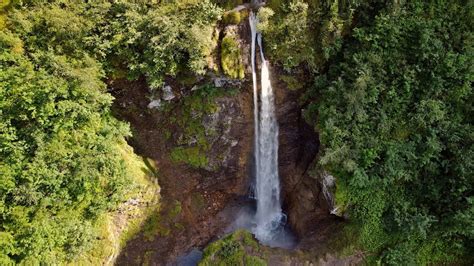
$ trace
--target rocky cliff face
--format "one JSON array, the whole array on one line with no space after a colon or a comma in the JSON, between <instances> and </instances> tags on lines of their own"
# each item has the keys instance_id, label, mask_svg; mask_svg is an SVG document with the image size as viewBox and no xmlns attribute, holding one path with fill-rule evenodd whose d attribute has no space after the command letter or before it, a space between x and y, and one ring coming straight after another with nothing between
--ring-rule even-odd
<instances>
[{"instance_id":1,"label":"rocky cliff face","mask_svg":"<svg viewBox=\"0 0 474 266\"><path fill-rule=\"evenodd\" d=\"M320 229L329 220L334 219L330 214L330 207L322 189L322 182L318 175L314 175L313 170L314 166L317 162L317 157L319 150L319 138L313 127L307 124L302 117L302 106L298 103L303 90L293 90L289 89L286 82L282 81L279 68L272 68L272 84L275 91L276 99L276 107L279 126L279 168L282 187L283 207L288 216L289 225L300 239L305 237L316 229Z\"/></svg>"},{"instance_id":2,"label":"rocky cliff face","mask_svg":"<svg viewBox=\"0 0 474 266\"><path fill-rule=\"evenodd\" d=\"M149 219L135 238L126 244L117 261L120 266L147 263L162 264L171 262L194 247L202 247L221 234L231 222L228 213L243 199L247 199L252 175L253 124L252 87L250 80L249 47L249 27L244 19L238 26L231 26L233 37L240 52L234 54L240 57L231 59L239 68L242 63L246 78L239 80L229 78L221 74L222 66L216 67L221 70L202 77L189 77L169 78L161 90L151 91L143 80L134 81L116 80L109 82L109 89L116 98L113 111L122 119L130 122L133 134L129 141L137 153L156 162L158 179L162 189L162 205ZM329 218L329 208L322 192L320 182L308 174L308 170L318 154L318 136L311 127L304 122L298 100L302 92L288 89L286 83L279 79L279 69L271 69L273 86L275 91L277 115L280 129L279 164L284 210L288 214L289 224L298 236L303 237L308 235ZM222 27L218 32L225 33L229 31ZM216 50L223 50L220 43ZM212 62L220 62L218 57Z\"/></svg>"},{"instance_id":3,"label":"rocky cliff face","mask_svg":"<svg viewBox=\"0 0 474 266\"><path fill-rule=\"evenodd\" d=\"M134 264L148 261L163 262L172 261L178 256L192 247L201 247L221 233L228 223L227 216L220 214L226 206L232 205L248 193L249 161L252 146L253 122L251 114L251 96L245 88L232 93L225 92L226 88L220 88L210 103L201 100L211 96L204 95L192 96L199 93L200 88L186 95L180 93L177 83L171 85L174 97L167 96L168 100L156 95L162 102L158 108L154 106L150 109L150 103L158 99L149 99L151 94L144 81L131 82L117 79L109 84L116 99L114 106L115 112L121 118L130 122L134 136L129 141L139 155L150 158L156 162L159 182L162 188L162 205L157 213L153 215L136 238L127 244L118 259L118 264ZM206 112L194 105L204 105L211 104ZM205 158L202 164L197 158ZM175 151L185 151L182 155ZM191 103L185 102L190 99L194 99ZM177 120L187 116L184 121ZM197 160L199 164L192 164ZM194 154L195 149L199 154Z\"/></svg>"}]
</instances>

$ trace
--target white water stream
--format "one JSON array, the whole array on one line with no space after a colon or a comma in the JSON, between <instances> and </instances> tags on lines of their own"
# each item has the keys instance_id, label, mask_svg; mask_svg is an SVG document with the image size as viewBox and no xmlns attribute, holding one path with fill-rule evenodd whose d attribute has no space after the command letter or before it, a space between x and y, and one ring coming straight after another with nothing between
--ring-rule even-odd
<instances>
[{"instance_id":1,"label":"white water stream","mask_svg":"<svg viewBox=\"0 0 474 266\"><path fill-rule=\"evenodd\" d=\"M253 232L260 241L268 244L274 241L280 235L282 227L282 221L285 217L282 211L280 200L280 187L278 169L278 125L275 114L274 99L273 90L271 84L269 69L263 53L262 37L256 28L258 21L254 13L250 12L249 20L251 31L251 57L254 99L255 150L254 152L256 171L256 178L255 195L257 203ZM258 107L258 98L256 64L255 63L256 39L259 47L261 60L260 109Z\"/></svg>"}]
</instances>

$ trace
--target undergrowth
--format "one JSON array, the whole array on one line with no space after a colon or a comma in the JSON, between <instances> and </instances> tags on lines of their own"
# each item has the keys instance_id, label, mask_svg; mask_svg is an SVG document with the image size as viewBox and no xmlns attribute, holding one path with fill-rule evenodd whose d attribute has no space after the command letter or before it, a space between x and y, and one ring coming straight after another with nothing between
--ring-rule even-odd
<instances>
[{"instance_id":1,"label":"undergrowth","mask_svg":"<svg viewBox=\"0 0 474 266\"><path fill-rule=\"evenodd\" d=\"M237 79L243 79L245 74L244 71L244 67L241 54L240 48L237 40L235 34L227 33L223 39L221 45L221 62L224 73L232 78Z\"/></svg>"}]
</instances>

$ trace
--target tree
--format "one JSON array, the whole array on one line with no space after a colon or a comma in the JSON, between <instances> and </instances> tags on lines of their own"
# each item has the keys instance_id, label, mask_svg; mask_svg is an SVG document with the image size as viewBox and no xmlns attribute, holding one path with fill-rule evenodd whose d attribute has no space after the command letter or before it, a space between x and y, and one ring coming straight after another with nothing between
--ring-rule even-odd
<instances>
[{"instance_id":1,"label":"tree","mask_svg":"<svg viewBox=\"0 0 474 266\"><path fill-rule=\"evenodd\" d=\"M19 13L13 14L11 23L19 23L23 27L15 27L16 33L6 30L0 32L0 146L0 264L10 264L14 262L33 263L56 263L69 260L85 251L92 245L95 235L94 224L100 214L114 208L121 198L128 179L127 170L119 149L129 132L128 127L111 116L109 109L113 98L105 92L105 85L102 81L103 72L98 62L82 50L72 49L73 43L63 42L61 38L84 36L79 29L72 35L62 26L51 22L63 17L65 10L57 10L57 6L47 6L39 14L50 14L44 18L25 18ZM72 27L84 25L71 18Z\"/></svg>"},{"instance_id":2,"label":"tree","mask_svg":"<svg viewBox=\"0 0 474 266\"><path fill-rule=\"evenodd\" d=\"M372 22L355 28L351 37L343 45L343 50L333 58L327 73L318 77L315 86L322 96L320 103L312 103L318 106L319 116L318 126L324 151L321 163L338 178L338 186L344 187L345 195L353 209L353 218L361 223L361 242L369 250L378 252L385 263L394 264L416 263L421 264L459 260L473 253L473 172L472 79L472 52L471 9L460 1L433 4L416 1L394 9L388 6L375 16ZM310 105L309 110L317 109Z\"/></svg>"}]
</instances>

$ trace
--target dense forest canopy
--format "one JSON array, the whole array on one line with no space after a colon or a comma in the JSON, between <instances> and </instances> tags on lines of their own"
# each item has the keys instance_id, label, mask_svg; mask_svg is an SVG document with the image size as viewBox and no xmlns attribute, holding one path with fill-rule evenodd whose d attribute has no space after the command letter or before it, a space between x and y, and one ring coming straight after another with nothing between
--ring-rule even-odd
<instances>
[{"instance_id":1,"label":"dense forest canopy","mask_svg":"<svg viewBox=\"0 0 474 266\"><path fill-rule=\"evenodd\" d=\"M125 137L130 135L128 127L111 116L110 107L113 99L106 91L105 78L126 75L130 77L146 76L151 86L158 86L165 74L176 74L179 66L202 74L213 33L212 25L219 17L220 9L206 0L191 4L181 4L113 3L97 1L14 1L2 5L0 41L0 222L0 265L16 262L31 263L57 263L71 260L91 248L97 233L94 226L100 214L115 208L127 189L130 177L121 152ZM199 31L206 28L206 35Z\"/></svg>"},{"instance_id":2,"label":"dense forest canopy","mask_svg":"<svg viewBox=\"0 0 474 266\"><path fill-rule=\"evenodd\" d=\"M336 200L341 208L347 209L353 222L357 237L354 241L375 255L381 262L395 265L436 263L454 261L472 260L474 238L473 173L473 97L472 92L473 70L473 5L471 1L300 1L271 1L259 11L260 28L266 36L266 47L273 59L283 66L286 75L315 77L302 100L306 106L305 119L315 126L323 146L323 155L319 163L328 171L337 177ZM289 87L295 81L283 76Z\"/></svg>"},{"instance_id":3,"label":"dense forest canopy","mask_svg":"<svg viewBox=\"0 0 474 266\"><path fill-rule=\"evenodd\" d=\"M381 0L361 1L270 0L259 12L260 28L264 35L266 52L275 65L281 66L283 79L290 85L305 90L301 100L306 120L319 132L322 148L321 166L337 177L336 200L346 208L357 245L376 261L387 264L471 263L474 252L474 172L472 87L473 75L473 35L474 7L472 1L385 1ZM223 13L243 1L57 1L13 0L0 3L0 263L59 263L73 260L91 248L97 235L94 226L100 214L114 209L121 200L130 179L125 161L120 151L130 133L129 127L112 116L110 109L113 99L106 91L106 79L145 78L150 88L160 88L166 76L201 75L212 70L209 65L218 41L215 29L219 23L228 23ZM235 47L235 40L229 38L229 46ZM240 65L235 77L241 75ZM240 18L229 19L238 23Z\"/></svg>"},{"instance_id":4,"label":"dense forest canopy","mask_svg":"<svg viewBox=\"0 0 474 266\"><path fill-rule=\"evenodd\" d=\"M307 108L318 117L317 126L324 149L321 164L338 177L336 197L351 206L353 216L360 222L360 240L365 247L380 254L384 263L397 264L422 264L445 261L456 261L465 254L472 254L474 241L473 172L473 97L472 93L473 65L472 5L467 5L460 1L439 1L435 4L422 1L413 1L397 8L384 8L367 24L358 25L344 42L341 49L335 56L331 57L327 73L316 77L313 91L322 97Z\"/></svg>"},{"instance_id":5,"label":"dense forest canopy","mask_svg":"<svg viewBox=\"0 0 474 266\"><path fill-rule=\"evenodd\" d=\"M93 225L99 214L113 207L121 197L128 178L125 163L119 153L119 146L124 144L123 138L129 134L127 126L119 122L110 115L109 107L113 98L105 93L104 72L100 64L83 45L87 30L92 27L90 22L71 11L61 8L57 5L30 7L26 10L16 9L8 10L10 16L6 27L0 33L0 108L1 112L0 125L0 171L2 179L0 185L0 265L15 262L36 263L40 262L51 263L71 259L90 247L95 234ZM65 27L65 21L70 22L69 27Z\"/></svg>"}]
</instances>

